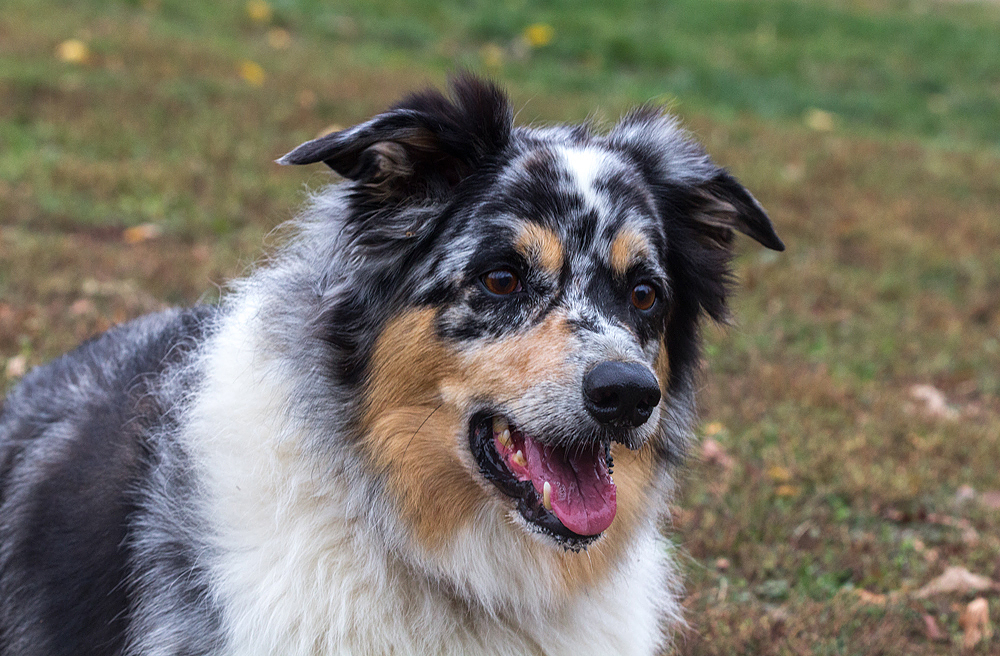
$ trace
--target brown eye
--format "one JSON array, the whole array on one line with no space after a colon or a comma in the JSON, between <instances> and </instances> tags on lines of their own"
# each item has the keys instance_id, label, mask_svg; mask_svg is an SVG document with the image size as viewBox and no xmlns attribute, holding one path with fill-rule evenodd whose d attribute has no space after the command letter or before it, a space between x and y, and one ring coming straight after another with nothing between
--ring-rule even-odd
<instances>
[{"instance_id":1,"label":"brown eye","mask_svg":"<svg viewBox=\"0 0 1000 656\"><path fill-rule=\"evenodd\" d=\"M651 286L647 284L642 283L635 286L632 292L631 299L632 304L638 309L644 311L649 310L653 305L656 299L655 289Z\"/></svg>"},{"instance_id":2,"label":"brown eye","mask_svg":"<svg viewBox=\"0 0 1000 656\"><path fill-rule=\"evenodd\" d=\"M498 269L488 273L483 276L482 280L488 291L497 295L507 295L521 290L521 285L519 279L516 274L509 270L505 269Z\"/></svg>"}]
</instances>

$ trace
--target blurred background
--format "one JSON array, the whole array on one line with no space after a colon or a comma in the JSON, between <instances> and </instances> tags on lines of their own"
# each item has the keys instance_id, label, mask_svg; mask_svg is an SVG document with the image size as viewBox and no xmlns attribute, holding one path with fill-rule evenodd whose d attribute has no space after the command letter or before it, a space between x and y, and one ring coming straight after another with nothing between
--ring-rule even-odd
<instances>
[{"instance_id":1,"label":"blurred background","mask_svg":"<svg viewBox=\"0 0 1000 656\"><path fill-rule=\"evenodd\" d=\"M741 240L733 327L709 327L697 446L666 530L677 547L687 586L688 629L677 642L681 654L1000 654L1000 510L1000 3L922 0L550 0L544 1L188 0L5 0L0 15L0 391L8 389L29 369L117 322L171 305L214 301L227 279L240 275L273 243L271 229L293 216L308 190L331 179L321 168L282 168L271 161L307 138L366 119L411 90L442 83L459 66L491 76L511 90L519 124L594 119L606 125L634 104L652 100L680 115L717 161L731 170L765 204L789 250L778 255Z\"/></svg>"}]
</instances>

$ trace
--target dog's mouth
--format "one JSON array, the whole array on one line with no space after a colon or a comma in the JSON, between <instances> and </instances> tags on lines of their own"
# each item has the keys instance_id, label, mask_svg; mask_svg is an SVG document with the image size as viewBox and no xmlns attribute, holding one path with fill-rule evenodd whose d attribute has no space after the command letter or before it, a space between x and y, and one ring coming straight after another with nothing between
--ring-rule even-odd
<instances>
[{"instance_id":1,"label":"dog's mouth","mask_svg":"<svg viewBox=\"0 0 1000 656\"><path fill-rule=\"evenodd\" d=\"M481 413L472 419L470 430L470 446L482 474L505 494L513 498L521 515L529 524L540 529L568 548L575 549L585 547L595 540L609 527L615 516L617 507L616 487L612 479L612 459L608 442L583 446L563 447L544 444L522 431L507 418L501 415Z\"/></svg>"}]
</instances>

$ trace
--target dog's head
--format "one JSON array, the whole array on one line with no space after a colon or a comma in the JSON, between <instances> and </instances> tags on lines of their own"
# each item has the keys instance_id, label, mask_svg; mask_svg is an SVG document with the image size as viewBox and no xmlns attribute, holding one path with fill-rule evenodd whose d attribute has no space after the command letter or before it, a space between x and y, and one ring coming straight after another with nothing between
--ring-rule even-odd
<instances>
[{"instance_id":1,"label":"dog's head","mask_svg":"<svg viewBox=\"0 0 1000 656\"><path fill-rule=\"evenodd\" d=\"M470 524L492 521L539 544L580 550L602 536L622 541L637 523L663 510L654 495L661 472L682 454L692 407L692 378L698 356L698 323L702 315L725 318L733 230L744 233L771 249L784 249L761 205L678 128L675 120L649 107L631 113L606 134L593 134L588 127L514 128L507 97L490 85L466 76L452 83L452 100L434 91L413 96L364 124L305 143L278 161L288 164L326 163L346 179L346 216L337 219L344 236L337 289L326 304L318 329L335 355L327 366L339 386L358 390L356 442L387 485L408 529L431 552Z\"/></svg>"}]
</instances>

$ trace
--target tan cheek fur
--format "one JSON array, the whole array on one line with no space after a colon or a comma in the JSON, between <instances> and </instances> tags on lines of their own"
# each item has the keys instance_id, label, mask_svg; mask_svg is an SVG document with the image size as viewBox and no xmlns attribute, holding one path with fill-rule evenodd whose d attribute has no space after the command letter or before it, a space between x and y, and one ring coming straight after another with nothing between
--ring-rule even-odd
<instances>
[{"instance_id":1,"label":"tan cheek fur","mask_svg":"<svg viewBox=\"0 0 1000 656\"><path fill-rule=\"evenodd\" d=\"M417 540L430 548L436 547L457 527L470 520L487 497L468 473L456 451L454 439L463 433L462 418L455 408L441 404L438 382L455 370L455 358L437 339L433 331L434 310L426 309L404 314L390 323L376 344L368 387L365 417L365 443L369 455L379 470L387 474L389 484L399 504L402 519L414 529Z\"/></svg>"},{"instance_id":2,"label":"tan cheek fur","mask_svg":"<svg viewBox=\"0 0 1000 656\"><path fill-rule=\"evenodd\" d=\"M552 231L537 224L528 222L524 224L514 246L530 262L535 263L553 277L558 275L562 267L564 258L562 245L557 235Z\"/></svg>"},{"instance_id":3,"label":"tan cheek fur","mask_svg":"<svg viewBox=\"0 0 1000 656\"><path fill-rule=\"evenodd\" d=\"M511 403L523 397L529 389L541 382L564 380L573 373L566 368L569 357L571 331L562 314L553 312L542 322L523 334L517 334L476 349L463 355L460 371L441 384L446 402L462 407L467 406L473 398L487 398L503 403Z\"/></svg>"},{"instance_id":4,"label":"tan cheek fur","mask_svg":"<svg viewBox=\"0 0 1000 656\"><path fill-rule=\"evenodd\" d=\"M386 473L403 518L423 546L433 552L442 548L458 529L474 520L489 497L463 462L464 413L473 399L488 398L503 403L520 398L541 379L551 380L571 375L565 366L572 341L564 317L555 313L531 330L461 355L451 352L433 335L434 310L408 312L389 324L375 347L365 415L366 447L377 468ZM653 457L648 447L633 452L615 443L613 447L618 504L617 517L599 542L582 553L569 552L524 535L524 550L540 561L556 561L560 587L569 594L600 582L620 559L635 530L657 509L649 508L654 469Z\"/></svg>"}]
</instances>

